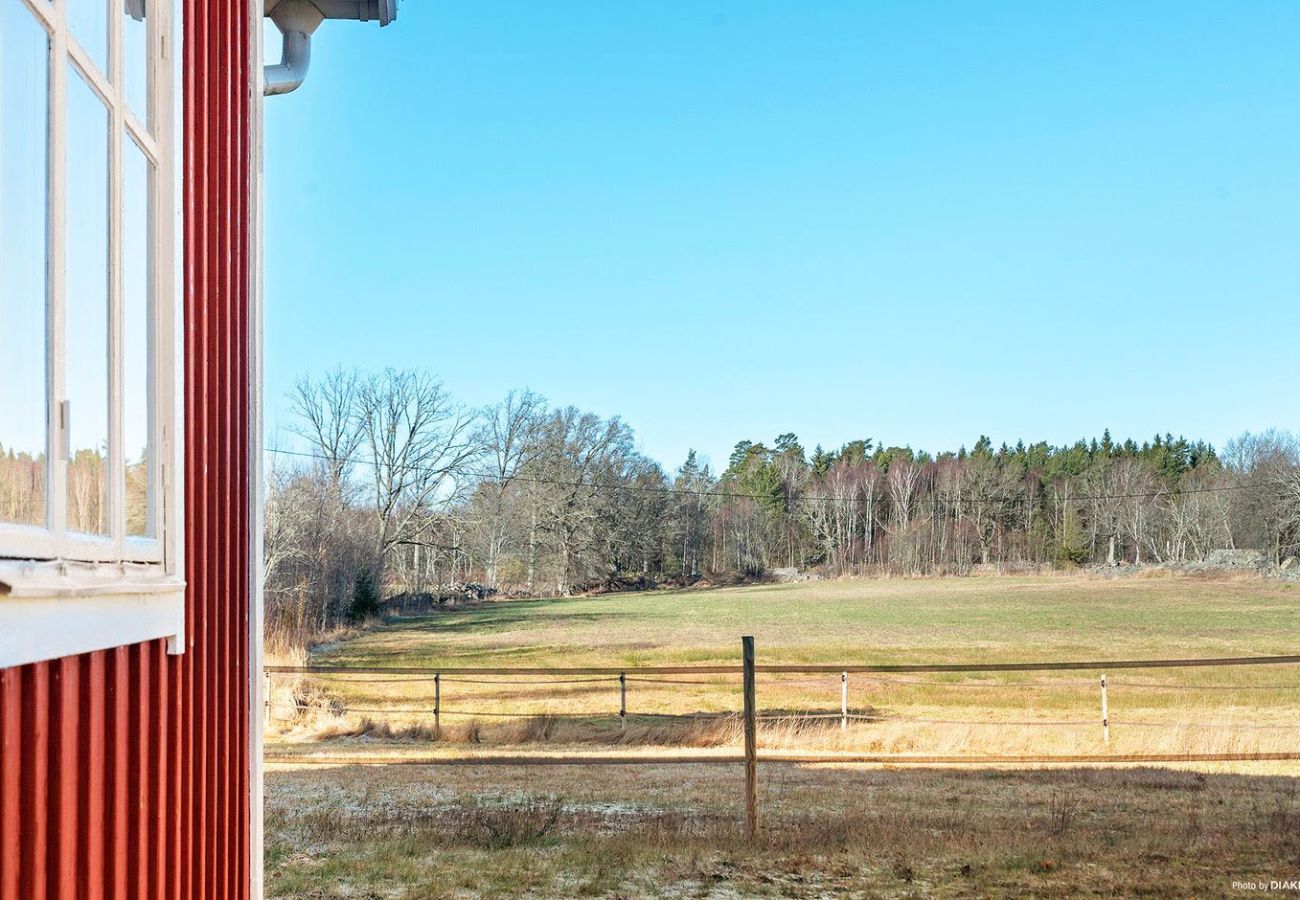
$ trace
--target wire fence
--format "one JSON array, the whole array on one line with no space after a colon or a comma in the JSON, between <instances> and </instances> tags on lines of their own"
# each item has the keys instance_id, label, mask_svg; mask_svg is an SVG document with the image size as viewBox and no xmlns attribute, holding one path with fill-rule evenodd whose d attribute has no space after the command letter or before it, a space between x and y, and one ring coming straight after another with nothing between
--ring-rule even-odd
<instances>
[{"instance_id":1,"label":"wire fence","mask_svg":"<svg viewBox=\"0 0 1300 900\"><path fill-rule=\"evenodd\" d=\"M1300 656L1028 663L872 665L755 665L753 637L744 637L742 666L651 667L627 668L595 667L526 668L522 667L398 667L268 666L265 673L266 717L284 706L297 715L298 704L278 704L271 699L270 682L275 676L327 675L359 679L392 676L434 683L434 706L330 707L342 713L431 717L437 734L444 716L506 719L575 716L575 710L552 712L450 708L442 706L443 681L478 689L521 685L555 687L618 685L619 711L584 711L580 717L589 720L616 719L623 730L629 720L732 720L739 723L743 737L744 755L688 752L599 754L570 752L521 754L492 752L454 755L272 753L267 761L313 765L566 766L744 764L745 835L752 841L758 833L758 764L1002 765L1101 764L1157 764L1300 761L1299 741L1291 740L1283 750L1113 753L818 753L758 752L760 722L835 722L845 730L851 721L870 727L901 724L961 728L1101 728L1104 743L1109 747L1112 727L1284 732L1291 729L1300 738L1300 715L1294 722L1244 722L1199 718L1191 722L1111 719L1109 670L1242 667L1266 665L1290 666L1300 663ZM849 708L850 672L873 676L860 679L876 690L941 690L953 687L1049 688L1075 692L1086 688L1099 690L1097 718L957 719L895 716ZM731 682L706 677L737 674L742 674L743 713L696 711L685 714L627 710L629 681L652 688L725 687ZM824 713L813 709L761 710L757 703L757 673L769 675L839 674L840 710ZM881 677L882 673L988 673L1091 670L1097 678L999 684ZM1141 682L1124 683L1124 691L1272 690L1300 692L1300 683L1257 684Z\"/></svg>"},{"instance_id":2,"label":"wire fence","mask_svg":"<svg viewBox=\"0 0 1300 900\"><path fill-rule=\"evenodd\" d=\"M838 710L756 708L755 721L780 724L827 723L902 726L910 725L955 728L1100 728L1103 744L1110 745L1112 728L1164 729L1173 732L1295 732L1300 745L1300 718L1293 722L1197 717L1190 721L1158 721L1148 718L1115 718L1110 715L1111 692L1119 689L1122 696L1148 691L1190 693L1278 692L1300 694L1300 681L1237 684L1158 681L1109 677L1108 671L1231 668L1300 665L1300 654L1244 657L990 663L832 664L754 664L754 673L766 676L771 684L823 684L820 678L789 679L793 676L839 675L840 705ZM328 709L336 714L425 719L440 729L444 719L540 719L618 722L624 730L630 721L742 721L739 710L654 711L628 708L629 685L658 690L665 688L728 688L744 666L724 665L613 667L402 666L382 667L308 666L266 666L266 717L291 719L310 710L308 704L273 701L270 680L283 676L320 676L369 685L433 685L433 702L414 705L391 704L355 705L330 699ZM877 696L883 691L1014 690L1076 692L1097 691L1097 715L1087 718L1055 717L957 718L895 714L850 706L850 675L854 692ZM443 705L444 687L460 685L493 688L560 688L609 686L618 696L618 709L596 710L554 706L565 697L546 697L551 705L543 709L504 709L473 706L481 694L462 695L455 704ZM1073 672L1092 671L1096 678L1006 680L1005 673ZM899 677L912 673L946 673L956 677L1003 675L1003 680L981 681ZM1104 755L1100 758L1122 760L1133 755ZM900 763L913 757L895 753ZM1059 757L1079 760L1078 753Z\"/></svg>"}]
</instances>

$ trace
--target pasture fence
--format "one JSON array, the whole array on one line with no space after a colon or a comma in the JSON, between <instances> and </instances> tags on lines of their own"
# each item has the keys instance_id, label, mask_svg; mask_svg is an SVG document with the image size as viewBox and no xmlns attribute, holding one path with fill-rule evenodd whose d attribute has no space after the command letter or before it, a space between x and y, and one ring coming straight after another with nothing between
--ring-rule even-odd
<instances>
[{"instance_id":1,"label":"pasture fence","mask_svg":"<svg viewBox=\"0 0 1300 900\"><path fill-rule=\"evenodd\" d=\"M1060 662L871 664L754 664L754 674L789 675L839 674L839 712L791 711L772 713L756 710L756 721L838 720L842 731L851 722L909 722L914 724L980 727L1099 727L1104 744L1110 744L1112 726L1143 728L1169 728L1178 723L1111 718L1109 689L1115 682L1109 670L1209 668L1299 664L1300 655ZM269 665L265 667L264 710L268 724L278 711L301 712L298 705L273 702L271 688L273 675L318 675L346 677L349 681L394 684L432 681L434 691L433 706L336 706L337 712L371 715L408 715L430 717L438 729L444 717L535 718L541 715L564 717L566 712L510 711L443 707L443 684L560 686L610 683L618 688L617 722L624 732L630 719L736 718L736 712L628 712L629 685L718 686L718 682L702 680L704 676L743 675L746 670L743 663L682 666L611 667L607 666L538 667L514 666L411 666ZM927 717L890 717L870 712L852 712L850 706L850 674L862 676L861 684L883 688L894 686L927 686L944 689L1058 689L1088 685L1099 685L1100 716L1096 719L950 719ZM1064 672L1068 671L1101 672L1099 679L1034 681L992 683L878 677L917 673L976 674L1018 672ZM1300 684L1204 684L1142 681L1126 683L1140 690L1157 690L1225 692L1300 689ZM1255 730L1300 729L1300 723L1240 723L1200 719L1197 727L1236 728Z\"/></svg>"},{"instance_id":2,"label":"pasture fence","mask_svg":"<svg viewBox=\"0 0 1300 900\"><path fill-rule=\"evenodd\" d=\"M433 682L434 707L338 707L342 713L431 715L437 730L444 716L537 718L538 713L442 708L443 682L489 685L617 683L619 703L617 715L620 731L626 731L628 717L682 716L662 713L628 713L628 682L662 685L717 685L704 677L741 674L743 754L533 754L438 756L331 754L267 754L266 761L332 765L592 765L744 764L745 833L752 841L758 830L758 764L1003 765L1300 761L1300 751L1183 753L959 754L839 753L758 753L758 721L838 718L841 732L851 720L963 726L1100 726L1103 743L1109 747L1112 726L1167 728L1171 723L1110 718L1109 671L1300 665L1300 655L1061 662L874 664L756 664L753 637L744 636L741 665L520 667L396 666L381 667L269 665L264 668L265 714L269 721L276 709L270 689L273 676L330 675L388 683ZM1098 680L1017 682L1018 687L1033 689L1099 684L1100 720L991 720L899 718L849 712L849 674L864 676L867 683L981 689L1006 685L926 679L897 679L898 675L921 673L1070 672L1100 673ZM814 675L839 673L840 701L838 714L809 712L764 714L757 704L757 673ZM1191 691L1300 690L1300 684L1193 684L1166 682L1133 683L1138 688ZM1198 721L1200 727L1300 729L1300 722L1243 724ZM734 713L695 713L688 717L735 717Z\"/></svg>"}]
</instances>

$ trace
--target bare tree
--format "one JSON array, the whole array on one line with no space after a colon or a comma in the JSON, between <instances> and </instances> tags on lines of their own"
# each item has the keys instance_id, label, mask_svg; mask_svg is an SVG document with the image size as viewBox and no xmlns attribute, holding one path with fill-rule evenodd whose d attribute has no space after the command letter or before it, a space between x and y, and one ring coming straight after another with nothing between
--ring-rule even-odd
<instances>
[{"instance_id":1,"label":"bare tree","mask_svg":"<svg viewBox=\"0 0 1300 900\"><path fill-rule=\"evenodd\" d=\"M969 461L965 488L968 512L977 538L981 565L989 565L992 553L992 545L1003 510L1007 495L1001 473L991 458L977 455Z\"/></svg>"},{"instance_id":2,"label":"bare tree","mask_svg":"<svg viewBox=\"0 0 1300 900\"><path fill-rule=\"evenodd\" d=\"M267 497L265 509L264 567L268 640L279 649L306 644L310 637L352 617L357 574L371 555L370 517L341 493L329 465L319 459L285 464L274 453L267 474Z\"/></svg>"},{"instance_id":3,"label":"bare tree","mask_svg":"<svg viewBox=\"0 0 1300 900\"><path fill-rule=\"evenodd\" d=\"M1094 553L1097 539L1104 539L1107 545L1106 564L1113 567L1118 564L1117 550L1124 526L1124 511L1122 500L1119 496L1121 477L1116 460L1107 460L1089 471L1085 477L1084 490L1089 497L1090 513L1089 519L1092 531Z\"/></svg>"},{"instance_id":4,"label":"bare tree","mask_svg":"<svg viewBox=\"0 0 1300 900\"><path fill-rule=\"evenodd\" d=\"M919 516L926 471L926 466L904 456L898 456L891 461L886 476L886 483L890 501L892 524L890 531L890 554L892 563L902 571L915 574L922 569L921 551L923 538L914 527L914 521Z\"/></svg>"},{"instance_id":5,"label":"bare tree","mask_svg":"<svg viewBox=\"0 0 1300 900\"><path fill-rule=\"evenodd\" d=\"M485 487L487 495L485 514L487 521L485 575L488 586L495 588L498 583L498 566L508 538L510 509L507 501L517 476L540 452L538 436L546 409L545 399L530 391L511 391L503 401L482 411L476 441L483 449L485 462L489 473Z\"/></svg>"},{"instance_id":6,"label":"bare tree","mask_svg":"<svg viewBox=\"0 0 1300 900\"><path fill-rule=\"evenodd\" d=\"M919 498L923 472L923 467L909 459L900 457L891 462L887 474L887 483L894 522L898 528L905 531L910 525Z\"/></svg>"},{"instance_id":7,"label":"bare tree","mask_svg":"<svg viewBox=\"0 0 1300 900\"><path fill-rule=\"evenodd\" d=\"M680 574L686 578L697 576L702 572L706 544L709 536L708 520L709 514L707 493L714 488L714 482L707 465L700 466L696 453L692 448L677 473L673 486L674 493L673 516L669 537L673 544L675 558L679 560Z\"/></svg>"},{"instance_id":8,"label":"bare tree","mask_svg":"<svg viewBox=\"0 0 1300 900\"><path fill-rule=\"evenodd\" d=\"M1284 431L1271 429L1258 434L1246 433L1228 443L1223 458L1243 488L1233 494L1232 530L1235 544L1240 547L1257 547L1269 553L1275 563L1280 563L1285 556L1300 552L1300 535L1294 522L1300 513L1293 505L1291 489L1300 466L1300 436Z\"/></svg>"},{"instance_id":9,"label":"bare tree","mask_svg":"<svg viewBox=\"0 0 1300 900\"><path fill-rule=\"evenodd\" d=\"M556 591L563 595L570 592L573 577L583 554L596 538L593 529L599 514L598 497L625 474L625 468L633 456L631 431L618 418L603 420L595 415L569 407L551 414L543 431L541 452L532 467L545 489L540 492L540 527L549 533L555 541L559 557L556 561Z\"/></svg>"},{"instance_id":10,"label":"bare tree","mask_svg":"<svg viewBox=\"0 0 1300 900\"><path fill-rule=\"evenodd\" d=\"M1216 468L1212 471L1205 469L1193 469L1184 476L1178 489L1164 496L1155 510L1165 525L1166 558L1177 563L1192 559L1204 559L1212 549L1231 546L1229 519L1230 475Z\"/></svg>"},{"instance_id":11,"label":"bare tree","mask_svg":"<svg viewBox=\"0 0 1300 900\"><path fill-rule=\"evenodd\" d=\"M294 417L292 431L308 441L325 464L333 483L340 485L345 483L363 440L362 424L357 414L359 397L363 379L356 371L335 368L318 380L303 376L296 382L291 394Z\"/></svg>"},{"instance_id":12,"label":"bare tree","mask_svg":"<svg viewBox=\"0 0 1300 900\"><path fill-rule=\"evenodd\" d=\"M1300 466L1293 465L1280 474L1276 495L1277 539L1275 545L1275 559L1279 564L1283 562L1283 557L1300 553Z\"/></svg>"},{"instance_id":13,"label":"bare tree","mask_svg":"<svg viewBox=\"0 0 1300 900\"><path fill-rule=\"evenodd\" d=\"M381 585L389 553L399 544L418 541L431 526L434 508L451 500L460 479L480 453L473 434L473 416L453 401L440 382L426 372L389 369L362 379L356 390L356 413L371 471L376 530L374 579Z\"/></svg>"},{"instance_id":14,"label":"bare tree","mask_svg":"<svg viewBox=\"0 0 1300 900\"><path fill-rule=\"evenodd\" d=\"M1143 546L1147 548L1151 556L1158 560L1160 556L1159 543L1153 539L1151 516L1165 490L1158 484L1152 473L1142 461L1135 459L1120 459L1115 465L1117 476L1114 487L1123 519L1124 530L1133 546L1134 564L1141 564Z\"/></svg>"}]
</instances>

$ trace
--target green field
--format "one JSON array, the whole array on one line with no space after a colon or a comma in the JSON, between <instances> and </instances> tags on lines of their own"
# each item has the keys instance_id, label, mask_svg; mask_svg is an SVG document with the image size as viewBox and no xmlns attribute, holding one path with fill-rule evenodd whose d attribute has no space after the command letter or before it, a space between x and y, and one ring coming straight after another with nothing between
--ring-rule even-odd
<instances>
[{"instance_id":1,"label":"green field","mask_svg":"<svg viewBox=\"0 0 1300 900\"><path fill-rule=\"evenodd\" d=\"M741 634L755 635L759 663L823 664L1078 661L1294 654L1300 629L1300 585L1256 579L1038 577L821 582L478 604L393 621L315 653L312 661L344 666L622 666L738 664ZM1248 752L1287 749L1300 733L1300 666L1115 671L1098 667L1086 671L849 676L850 727L839 729L840 674L759 674L759 696L765 745L772 749L912 753ZM656 677L629 674L627 723L620 723L616 677L573 679L443 676L437 750L459 743L708 747L735 745L741 696L736 675ZM287 740L365 733L369 738L395 736L428 750L434 697L429 679L330 676L306 681L279 680L274 732ZM1109 675L1110 743L1101 741L1099 682Z\"/></svg>"},{"instance_id":2,"label":"green field","mask_svg":"<svg viewBox=\"0 0 1300 900\"><path fill-rule=\"evenodd\" d=\"M297 755L465 756L503 754L682 754L738 747L739 684L732 675L629 682L629 723L619 724L616 680L444 679L441 729L431 727L432 683L388 676L278 679L269 736L268 809L268 884L273 896L349 897L602 896L951 896L1096 894L1231 895L1233 881L1276 877L1300 866L1300 780L1292 763L1219 763L1150 768L991 768L904 770L864 766L760 765L763 834L755 846L740 839L739 770L732 766L536 767L325 767L293 761ZM354 666L628 666L738 662L740 635L754 634L760 663L987 662L1292 654L1300 637L1300 586L1270 580L1058 577L824 582L479 604L385 623L313 653L312 661ZM850 707L866 717L839 728L839 675L759 676L760 752L786 750L964 754L1291 751L1300 745L1300 665L1130 671L1111 673L1111 742L1101 742L1096 671L850 676Z\"/></svg>"},{"instance_id":3,"label":"green field","mask_svg":"<svg viewBox=\"0 0 1300 900\"><path fill-rule=\"evenodd\" d=\"M759 661L798 663L1048 660L1200 655L1263 655L1295 652L1300 634L1300 584L1252 579L1039 577L853 580L487 603L396 622L314 656L314 661L361 665L642 665L739 661L739 636L754 634Z\"/></svg>"}]
</instances>

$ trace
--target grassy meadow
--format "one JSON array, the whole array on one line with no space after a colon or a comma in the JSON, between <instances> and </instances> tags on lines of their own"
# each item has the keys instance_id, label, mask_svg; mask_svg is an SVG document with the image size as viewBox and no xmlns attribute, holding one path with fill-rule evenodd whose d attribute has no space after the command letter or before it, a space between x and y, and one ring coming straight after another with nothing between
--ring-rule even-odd
<instances>
[{"instance_id":1,"label":"grassy meadow","mask_svg":"<svg viewBox=\"0 0 1300 900\"><path fill-rule=\"evenodd\" d=\"M1291 763L1218 763L1149 768L901 768L842 765L760 765L763 835L754 847L742 842L739 766L333 766L296 760L303 756L488 756L496 754L699 754L737 751L739 676L673 676L628 682L629 720L620 726L616 679L444 678L441 728L432 727L433 683L420 677L332 676L276 678L267 746L267 862L270 895L311 897L638 896L958 896L1079 894L1232 895L1232 881L1300 875L1300 768ZM1300 637L1300 584L1258 579L1060 576L818 582L478 604L388 622L313 652L312 662L359 666L628 666L739 662L739 635L755 635L758 663L975 662L1294 654ZM1300 746L1300 666L1115 671L1108 674L1112 741L1102 743L1097 672L851 675L848 705L856 718L841 730L839 675L759 675L760 750L920 754L1291 751Z\"/></svg>"},{"instance_id":2,"label":"grassy meadow","mask_svg":"<svg viewBox=\"0 0 1300 900\"><path fill-rule=\"evenodd\" d=\"M1164 577L1102 578L1059 576L824 581L485 603L398 621L312 655L314 661L343 665L641 665L739 662L739 636L754 634L759 662L797 663L950 661L963 662L1195 655L1259 655L1294 652L1300 631L1300 583L1255 579Z\"/></svg>"},{"instance_id":3,"label":"grassy meadow","mask_svg":"<svg viewBox=\"0 0 1300 900\"><path fill-rule=\"evenodd\" d=\"M1004 662L1294 654L1300 632L1300 585L1255 579L1042 577L818 582L478 604L396 620L315 652L312 661L345 666L636 666L739 662L739 635L753 633L760 663ZM1300 733L1300 665L1267 667L1115 671L1108 674L1112 741L1101 743L1099 671L1072 672L849 675L850 727L840 729L840 675L760 674L758 686L764 744L768 749L919 753L1249 752L1291 748ZM273 683L272 736L289 749L307 750L322 738L391 737L418 753L463 744L514 745L712 748L738 745L739 676L644 676L631 673L628 682L628 720L618 722L619 686L615 677L443 676L440 730L432 732L433 680L403 676L278 677Z\"/></svg>"}]
</instances>

